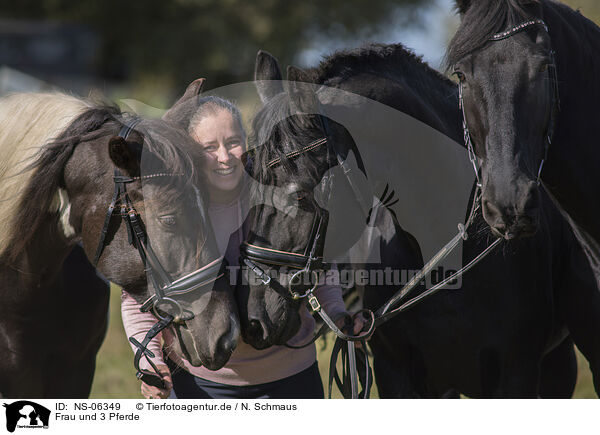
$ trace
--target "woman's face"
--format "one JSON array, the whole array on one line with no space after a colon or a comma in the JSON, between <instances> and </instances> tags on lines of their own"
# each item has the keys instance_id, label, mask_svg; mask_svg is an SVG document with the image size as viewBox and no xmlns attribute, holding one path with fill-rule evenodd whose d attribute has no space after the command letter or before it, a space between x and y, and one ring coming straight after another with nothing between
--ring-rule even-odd
<instances>
[{"instance_id":1,"label":"woman's face","mask_svg":"<svg viewBox=\"0 0 600 435\"><path fill-rule=\"evenodd\" d=\"M244 172L241 156L245 150L245 135L242 128L229 111L221 108L214 113L203 118L193 127L192 136L202 147L206 156L204 171L210 185L210 189L213 194L227 196L227 194L237 190ZM217 200L221 198L211 196L211 200Z\"/></svg>"}]
</instances>

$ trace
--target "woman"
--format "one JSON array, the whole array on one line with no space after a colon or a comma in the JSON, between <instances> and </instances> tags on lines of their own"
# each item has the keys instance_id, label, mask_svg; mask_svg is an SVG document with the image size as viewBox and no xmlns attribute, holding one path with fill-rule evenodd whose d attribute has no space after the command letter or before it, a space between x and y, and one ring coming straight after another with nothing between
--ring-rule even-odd
<instances>
[{"instance_id":1,"label":"woman","mask_svg":"<svg viewBox=\"0 0 600 435\"><path fill-rule=\"evenodd\" d=\"M293 349L283 346L274 346L264 350L257 350L240 340L228 363L218 371L211 371L203 367L195 367L171 354L163 355L163 349L169 349L173 336L166 332L154 339L148 347L156 356L155 360L168 388L161 389L142 383L141 390L145 398L323 398L324 394L316 360L315 344L303 349ZM195 97L200 88L196 81L190 85L186 94L176 105L185 104L189 109L178 111L178 119L204 150L206 160L203 168L209 188L209 213L220 251L231 264L238 264L239 246L246 237L242 225L247 212L245 173L241 158L245 151L246 137L239 110L230 102L217 97L189 98L183 101L195 83L197 91L192 93ZM127 336L142 340L146 331L157 321L152 314L139 312L140 304L123 292L122 301L122 317ZM314 291L325 309L341 326L347 313L342 298L341 289L336 286L324 286ZM307 342L314 330L314 321L307 309L302 307L302 326L291 343Z\"/></svg>"}]
</instances>

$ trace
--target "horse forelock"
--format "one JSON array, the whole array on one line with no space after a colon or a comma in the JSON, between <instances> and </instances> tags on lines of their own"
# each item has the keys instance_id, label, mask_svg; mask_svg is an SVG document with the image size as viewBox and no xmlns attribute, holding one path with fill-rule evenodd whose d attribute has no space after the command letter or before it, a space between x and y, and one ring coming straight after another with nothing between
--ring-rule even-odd
<instances>
[{"instance_id":1,"label":"horse forelock","mask_svg":"<svg viewBox=\"0 0 600 435\"><path fill-rule=\"evenodd\" d=\"M28 170L44 144L57 137L80 115L90 107L89 102L61 93L25 93L23 94L13 94L0 99L0 183L2 187L0 191L0 254L4 253L14 235L15 226L14 221L20 209L21 200L26 188L30 183L36 171Z\"/></svg>"},{"instance_id":2,"label":"horse forelock","mask_svg":"<svg viewBox=\"0 0 600 435\"><path fill-rule=\"evenodd\" d=\"M291 181L300 182L308 175L314 182L318 182L317 177L318 162L314 152L304 153L292 160L288 159L285 154L290 151L299 149L307 145L312 141L323 136L322 125L318 120L317 116L296 113L291 106L288 94L284 92L275 96L258 112L253 121L253 132L250 138L251 148L255 150L255 162L252 166L253 172L252 177L263 184L271 184L273 168L269 167L269 162L276 158L282 159L280 164L288 174ZM292 170L302 162L302 171ZM296 177L297 172L301 172L301 178Z\"/></svg>"},{"instance_id":3,"label":"horse forelock","mask_svg":"<svg viewBox=\"0 0 600 435\"><path fill-rule=\"evenodd\" d=\"M204 179L203 172L195 169L203 166L204 157L200 148L183 127L163 120L145 120L140 125L144 138L144 152L142 158L142 175L150 177L145 182L160 183L163 187L174 189L180 193L189 188L200 188L202 196L206 198L206 183ZM153 175L162 173L169 174L165 177L153 177Z\"/></svg>"},{"instance_id":4,"label":"horse forelock","mask_svg":"<svg viewBox=\"0 0 600 435\"><path fill-rule=\"evenodd\" d=\"M493 35L521 23L526 20L531 18L525 9L527 5L538 4L543 0L478 0L472 2L462 17L460 26L449 44L445 60L446 68L449 69L461 59L485 45Z\"/></svg>"}]
</instances>

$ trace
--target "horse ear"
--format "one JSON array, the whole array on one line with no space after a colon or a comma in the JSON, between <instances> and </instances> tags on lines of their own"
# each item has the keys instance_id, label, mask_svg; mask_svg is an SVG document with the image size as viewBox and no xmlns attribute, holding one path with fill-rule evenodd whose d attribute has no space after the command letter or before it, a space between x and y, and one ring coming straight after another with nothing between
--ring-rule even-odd
<instances>
[{"instance_id":1,"label":"horse ear","mask_svg":"<svg viewBox=\"0 0 600 435\"><path fill-rule=\"evenodd\" d=\"M455 4L457 9L461 15L465 14L471 5L471 0L455 0Z\"/></svg>"},{"instance_id":2,"label":"horse ear","mask_svg":"<svg viewBox=\"0 0 600 435\"><path fill-rule=\"evenodd\" d=\"M259 50L256 57L254 79L257 90L262 102L265 103L274 96L284 91L281 80L282 80L281 70L275 57L265 51Z\"/></svg>"},{"instance_id":3,"label":"horse ear","mask_svg":"<svg viewBox=\"0 0 600 435\"><path fill-rule=\"evenodd\" d=\"M130 176L140 176L140 165L142 148L141 145L134 142L130 142L119 136L115 136L110 139L108 145L109 156L115 165L116 166Z\"/></svg>"},{"instance_id":4,"label":"horse ear","mask_svg":"<svg viewBox=\"0 0 600 435\"><path fill-rule=\"evenodd\" d=\"M287 69L287 81L304 82L309 83L311 82L309 74L305 71L300 68L290 65Z\"/></svg>"},{"instance_id":5,"label":"horse ear","mask_svg":"<svg viewBox=\"0 0 600 435\"><path fill-rule=\"evenodd\" d=\"M189 100L198 96L202 91L205 82L205 78L199 78L190 83L186 89L184 93L162 117L164 120L179 123L177 122L182 122L182 116L184 116L183 111L184 113L190 104L184 105L184 103Z\"/></svg>"},{"instance_id":6,"label":"horse ear","mask_svg":"<svg viewBox=\"0 0 600 435\"><path fill-rule=\"evenodd\" d=\"M174 107L180 104L189 99L197 96L201 93L206 79L204 78L199 78L191 82L188 86L185 91L183 95L173 106Z\"/></svg>"},{"instance_id":7,"label":"horse ear","mask_svg":"<svg viewBox=\"0 0 600 435\"><path fill-rule=\"evenodd\" d=\"M319 103L316 95L311 85L305 84L303 83L310 83L310 76L303 70L293 66L288 66L287 70L288 90L288 94L290 98L290 104L295 112L314 114L319 113Z\"/></svg>"}]
</instances>

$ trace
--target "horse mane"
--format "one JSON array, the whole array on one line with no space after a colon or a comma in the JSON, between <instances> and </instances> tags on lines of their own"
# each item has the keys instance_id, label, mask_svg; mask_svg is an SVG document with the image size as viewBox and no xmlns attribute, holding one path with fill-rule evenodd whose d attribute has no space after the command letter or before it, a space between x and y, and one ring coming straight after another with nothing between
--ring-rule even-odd
<instances>
[{"instance_id":1,"label":"horse mane","mask_svg":"<svg viewBox=\"0 0 600 435\"><path fill-rule=\"evenodd\" d=\"M323 59L319 65L309 71L314 75L315 83L325 84L328 79L334 77L344 80L359 71L388 76L393 79L399 75L414 74L419 80L423 80L424 76L438 80L442 80L453 86L453 81L429 66L422 58L400 43L390 44L373 43L354 49L337 51Z\"/></svg>"},{"instance_id":2,"label":"horse mane","mask_svg":"<svg viewBox=\"0 0 600 435\"><path fill-rule=\"evenodd\" d=\"M543 3L544 11L544 18L548 21L549 15L549 11L559 15L564 22L572 29L577 40L569 43L577 46L577 53L589 63L589 67L580 73L587 73L592 78L597 77L600 70L600 63L598 53L600 50L600 27L595 23L583 15L579 10L575 10L565 4L555 1L547 1ZM587 85L597 87L597 80L591 80ZM553 33L554 27L552 22L548 22L550 32Z\"/></svg>"},{"instance_id":3,"label":"horse mane","mask_svg":"<svg viewBox=\"0 0 600 435\"><path fill-rule=\"evenodd\" d=\"M20 234L15 228L21 210L25 186L29 184L35 172L27 170L45 143L59 136L73 121L78 116L89 108L89 103L75 97L60 93L26 93L9 95L0 99L0 182L2 186L0 198L0 255L6 250L14 234ZM30 232L23 231L19 236L24 236Z\"/></svg>"},{"instance_id":4,"label":"horse mane","mask_svg":"<svg viewBox=\"0 0 600 435\"><path fill-rule=\"evenodd\" d=\"M65 203L62 193L64 168L79 143L92 141L104 136L115 135L130 115L122 113L118 107L107 105L96 105L62 94L26 94L14 98L25 100L21 103L27 106L29 101L48 100L47 106L37 108L62 115L58 117L48 116L43 135L32 138L28 135L36 127L37 116L30 119L16 116L14 122L22 130L18 150L14 150L15 156L24 147L20 142L35 143L36 147L29 151L27 158L17 172L12 170L22 187L10 198L11 208L5 203L0 203L0 210L6 230L2 234L2 253L6 253L13 261L31 240L35 233L46 221L49 213L58 212L57 199ZM193 158L178 145L192 140L181 129L168 122L159 120L143 120L134 128L144 135L144 151L142 155L142 164L148 163L148 170L161 172L168 170L177 174L185 174L187 177L167 177L170 187L174 182L179 187L198 175L194 171ZM2 127L2 137L10 141L10 133L14 133L14 128L7 132ZM164 183L164 177L149 179L148 183ZM70 113L65 100L77 108ZM63 121L58 128L52 124L57 118ZM4 105L0 105L4 111Z\"/></svg>"},{"instance_id":5,"label":"horse mane","mask_svg":"<svg viewBox=\"0 0 600 435\"><path fill-rule=\"evenodd\" d=\"M437 81L442 80L454 89L454 83L446 77L431 67L418 56L402 44L385 44L373 43L354 49L337 51L323 59L318 66L307 70L308 81L317 85L336 86L329 82L334 79L342 81L355 75L357 71L383 75L393 80L410 73L420 82L426 84L428 79ZM297 163L286 158L280 144L285 143L296 144L297 149L318 138L309 134L309 131L321 131L322 125L316 116L304 116L302 120L291 109L288 93L283 92L270 99L255 116L253 120L253 132L249 139L250 148L255 150L255 160L252 166L252 175L258 181L264 184L269 184L272 173L267 166L272 159L279 157L282 165L289 173ZM309 171L318 167L316 153L307 153L303 159L303 170ZM317 171L313 173L314 179L318 177Z\"/></svg>"},{"instance_id":6,"label":"horse mane","mask_svg":"<svg viewBox=\"0 0 600 435\"><path fill-rule=\"evenodd\" d=\"M48 101L44 111L60 113L63 118L62 131L56 134L58 129L53 124L44 124L52 132L36 139L38 145L26 161L26 165L16 174L23 186L11 200L16 206L13 211L6 213L7 222L11 225L4 234L4 251L10 259L14 260L33 238L35 233L48 218L48 214L57 212L56 200L63 182L63 171L75 148L81 141L92 140L99 135L98 129L121 112L117 107L109 106L92 107L91 103L61 94L26 94L22 98L27 101L42 99ZM66 99L79 109L72 112L72 116L65 116L68 112L63 105ZM16 123L21 123L23 127L32 127L33 119L17 119ZM34 140L28 138L28 129L24 128L23 137L27 142ZM49 120L56 119L49 115ZM1 208L5 211L6 203Z\"/></svg>"},{"instance_id":7,"label":"horse mane","mask_svg":"<svg viewBox=\"0 0 600 435\"><path fill-rule=\"evenodd\" d=\"M493 35L518 24L530 18L524 7L529 4L537 4L541 0L479 0L471 2L461 19L461 23L449 45L445 62L447 69L469 54L477 50L487 43Z\"/></svg>"}]
</instances>

